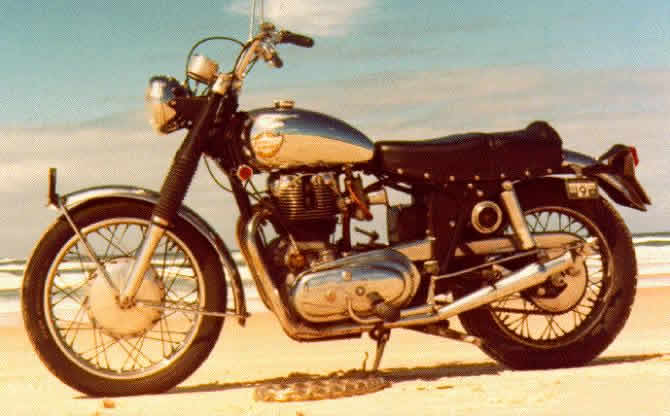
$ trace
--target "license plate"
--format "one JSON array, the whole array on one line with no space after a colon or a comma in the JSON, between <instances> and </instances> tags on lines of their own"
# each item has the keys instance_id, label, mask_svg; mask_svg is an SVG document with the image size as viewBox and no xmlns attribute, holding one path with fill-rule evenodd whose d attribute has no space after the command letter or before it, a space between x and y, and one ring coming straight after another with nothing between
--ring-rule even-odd
<instances>
[{"instance_id":1,"label":"license plate","mask_svg":"<svg viewBox=\"0 0 670 416\"><path fill-rule=\"evenodd\" d=\"M598 186L596 180L584 179L568 179L565 181L567 194L569 199L593 199L598 198Z\"/></svg>"}]
</instances>

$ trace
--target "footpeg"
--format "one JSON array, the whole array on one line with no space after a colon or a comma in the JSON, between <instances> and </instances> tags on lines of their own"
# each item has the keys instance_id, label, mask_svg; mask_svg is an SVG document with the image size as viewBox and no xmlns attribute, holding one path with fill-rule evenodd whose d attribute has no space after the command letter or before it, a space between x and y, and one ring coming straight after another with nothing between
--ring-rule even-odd
<instances>
[{"instance_id":1,"label":"footpeg","mask_svg":"<svg viewBox=\"0 0 670 416\"><path fill-rule=\"evenodd\" d=\"M400 319L401 316L400 309L386 303L384 299L380 296L378 292L371 292L366 295L372 304L372 309L375 315L382 319L386 322L394 322Z\"/></svg>"}]
</instances>

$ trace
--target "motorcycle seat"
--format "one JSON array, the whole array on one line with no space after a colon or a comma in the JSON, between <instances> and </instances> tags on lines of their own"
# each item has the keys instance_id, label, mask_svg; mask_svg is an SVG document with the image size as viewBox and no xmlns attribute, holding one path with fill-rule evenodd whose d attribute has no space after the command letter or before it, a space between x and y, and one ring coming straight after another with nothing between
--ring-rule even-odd
<instances>
[{"instance_id":1,"label":"motorcycle seat","mask_svg":"<svg viewBox=\"0 0 670 416\"><path fill-rule=\"evenodd\" d=\"M373 160L377 167L390 175L403 177L407 180L427 180L440 183L459 181L512 179L517 177L541 174L546 174L549 169L558 170L562 162L562 141L559 135L546 121L535 121L522 130L494 133L466 133L419 141L379 141L375 143Z\"/></svg>"}]
</instances>

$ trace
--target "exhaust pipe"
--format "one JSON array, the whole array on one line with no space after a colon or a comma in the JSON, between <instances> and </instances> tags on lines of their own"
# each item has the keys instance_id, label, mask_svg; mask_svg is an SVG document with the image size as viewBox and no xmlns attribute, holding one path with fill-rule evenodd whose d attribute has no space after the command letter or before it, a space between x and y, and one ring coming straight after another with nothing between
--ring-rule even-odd
<instances>
[{"instance_id":1,"label":"exhaust pipe","mask_svg":"<svg viewBox=\"0 0 670 416\"><path fill-rule=\"evenodd\" d=\"M575 263L572 254L568 251L561 256L544 263L532 263L491 285L480 289L441 308L434 314L419 316L408 317L395 322L384 323L384 328L391 328L424 325L435 323L487 304L496 300L542 283L552 275L567 270Z\"/></svg>"},{"instance_id":2,"label":"exhaust pipe","mask_svg":"<svg viewBox=\"0 0 670 416\"><path fill-rule=\"evenodd\" d=\"M561 256L543 263L532 263L487 287L482 288L435 311L427 312L429 305L401 310L401 317L398 321L386 322L380 319L371 319L362 324L353 324L349 323L315 327L301 322L292 315L282 300L270 277L256 240L260 225L268 214L260 210L246 223L238 222L237 233L239 246L247 261L259 293L268 303L286 334L295 340L313 340L326 338L355 336L381 326L386 329L429 325L448 319L459 314L487 304L493 301L542 283L552 275L564 271L573 266L574 262L572 254L568 251Z\"/></svg>"},{"instance_id":3,"label":"exhaust pipe","mask_svg":"<svg viewBox=\"0 0 670 416\"><path fill-rule=\"evenodd\" d=\"M258 232L262 223L270 213L262 210L254 214L246 224L241 216L237 226L237 235L239 247L247 262L258 291L260 295L267 303L277 318L284 332L290 337L296 340L312 340L339 337L356 336L374 329L375 324L339 324L331 326L316 328L301 322L294 318L284 303L269 274L257 242Z\"/></svg>"}]
</instances>

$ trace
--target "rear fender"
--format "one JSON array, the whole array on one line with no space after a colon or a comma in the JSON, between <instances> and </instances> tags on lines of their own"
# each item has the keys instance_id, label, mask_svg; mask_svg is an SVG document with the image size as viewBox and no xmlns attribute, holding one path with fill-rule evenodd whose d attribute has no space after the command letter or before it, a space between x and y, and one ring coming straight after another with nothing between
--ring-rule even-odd
<instances>
[{"instance_id":1,"label":"rear fender","mask_svg":"<svg viewBox=\"0 0 670 416\"><path fill-rule=\"evenodd\" d=\"M240 325L244 325L247 314L244 291L239 272L235 262L224 242L216 232L202 217L183 204L177 214L195 228L209 243L219 256L223 267L224 276L228 276L234 300L234 310L237 315ZM106 199L128 199L146 202L155 205L158 201L160 194L154 191L142 188L120 185L88 188L76 191L60 197L62 204L69 210L83 207L88 204Z\"/></svg>"},{"instance_id":2,"label":"rear fender","mask_svg":"<svg viewBox=\"0 0 670 416\"><path fill-rule=\"evenodd\" d=\"M571 173L597 179L599 185L608 195L614 201L619 204L643 211L647 210L646 206L651 204L649 197L637 180L635 173L635 165L633 151L628 147L621 145L616 145L597 160L589 156L569 150L563 150L563 163L561 173Z\"/></svg>"}]
</instances>

